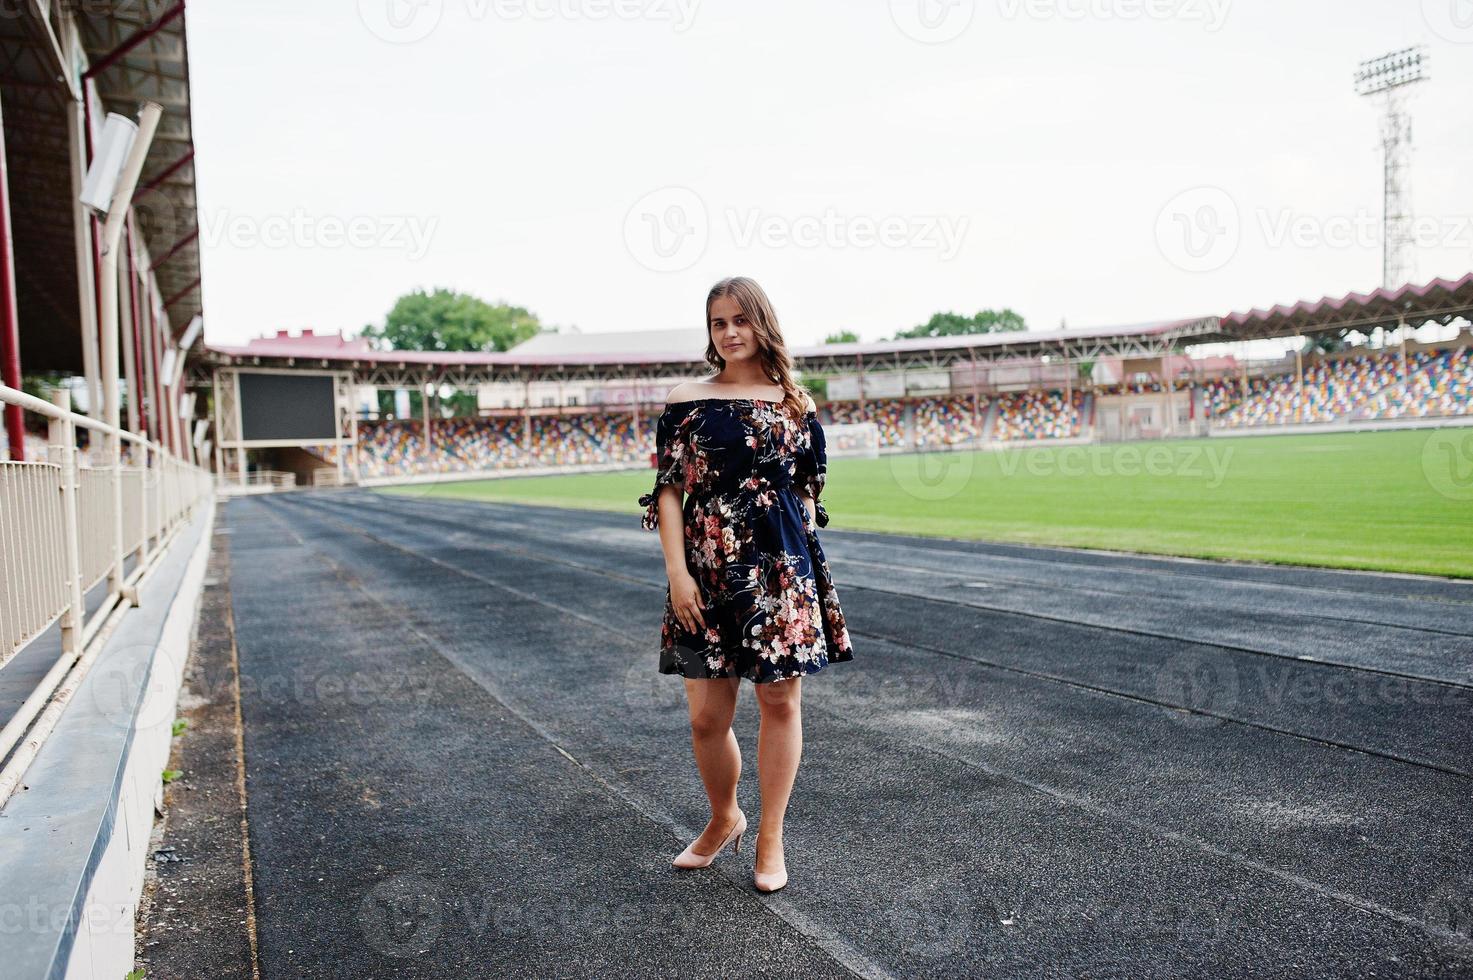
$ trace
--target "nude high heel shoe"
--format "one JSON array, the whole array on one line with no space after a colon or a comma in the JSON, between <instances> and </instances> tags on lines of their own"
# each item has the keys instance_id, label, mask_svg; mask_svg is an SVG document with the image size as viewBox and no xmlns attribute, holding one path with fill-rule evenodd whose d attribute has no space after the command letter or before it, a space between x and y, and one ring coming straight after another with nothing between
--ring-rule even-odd
<instances>
[{"instance_id":1,"label":"nude high heel shoe","mask_svg":"<svg viewBox=\"0 0 1473 980\"><path fill-rule=\"evenodd\" d=\"M754 885L758 891L765 893L774 892L786 887L788 880L785 862L783 870L771 873L757 872L754 867Z\"/></svg>"},{"instance_id":2,"label":"nude high heel shoe","mask_svg":"<svg viewBox=\"0 0 1473 980\"><path fill-rule=\"evenodd\" d=\"M731 842L733 853L738 853L742 836L747 826L747 822L744 812L739 811L738 820L726 837L718 846L715 851L709 854L701 854L694 851L695 843L694 841L672 860L672 865L678 868L701 868L710 865L716 856Z\"/></svg>"}]
</instances>

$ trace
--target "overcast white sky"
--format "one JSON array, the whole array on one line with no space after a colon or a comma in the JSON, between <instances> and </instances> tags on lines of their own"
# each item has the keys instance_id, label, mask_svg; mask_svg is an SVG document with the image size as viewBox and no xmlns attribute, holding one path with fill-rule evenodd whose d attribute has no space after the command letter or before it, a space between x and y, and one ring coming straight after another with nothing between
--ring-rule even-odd
<instances>
[{"instance_id":1,"label":"overcast white sky","mask_svg":"<svg viewBox=\"0 0 1473 980\"><path fill-rule=\"evenodd\" d=\"M197 0L189 11L208 340L234 343L278 328L359 331L412 287L450 287L528 307L547 323L596 331L700 325L706 289L722 275L752 275L773 297L790 344L807 345L845 327L872 341L943 311L1012 306L1036 329L1117 324L1217 313L1380 285L1381 167L1377 108L1352 90L1357 62L1415 42L1429 45L1432 79L1416 92L1413 189L1423 228L1417 279L1473 271L1473 2L1465 0L656 0Z\"/></svg>"}]
</instances>

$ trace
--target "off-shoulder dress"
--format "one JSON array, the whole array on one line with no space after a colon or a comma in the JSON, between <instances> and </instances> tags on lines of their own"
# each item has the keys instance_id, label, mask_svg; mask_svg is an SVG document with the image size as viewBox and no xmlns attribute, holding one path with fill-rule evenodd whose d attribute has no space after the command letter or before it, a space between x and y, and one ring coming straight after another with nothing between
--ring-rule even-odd
<instances>
[{"instance_id":1,"label":"off-shoulder dress","mask_svg":"<svg viewBox=\"0 0 1473 980\"><path fill-rule=\"evenodd\" d=\"M657 473L652 491L640 497L643 529L658 528L658 494L664 484L679 485L686 494L683 508L686 563L706 604L704 631L687 632L674 614L667 585L658 672L694 678L744 677L760 684L813 673L830 664L854 659L842 607L815 527L828 525L828 515L820 498L827 471L825 436L816 412L810 408L796 424L779 401L716 397L667 404L656 425ZM812 519L797 492L801 489L814 499L816 517Z\"/></svg>"}]
</instances>

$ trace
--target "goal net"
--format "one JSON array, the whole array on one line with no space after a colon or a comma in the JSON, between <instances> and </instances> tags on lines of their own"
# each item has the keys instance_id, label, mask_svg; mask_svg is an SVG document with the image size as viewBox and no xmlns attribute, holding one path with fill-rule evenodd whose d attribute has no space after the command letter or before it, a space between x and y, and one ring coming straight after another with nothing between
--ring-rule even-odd
<instances>
[{"instance_id":1,"label":"goal net","mask_svg":"<svg viewBox=\"0 0 1473 980\"><path fill-rule=\"evenodd\" d=\"M825 443L826 455L833 457L858 457L879 458L880 436L877 424L873 422L860 423L841 423L825 424L823 428Z\"/></svg>"}]
</instances>

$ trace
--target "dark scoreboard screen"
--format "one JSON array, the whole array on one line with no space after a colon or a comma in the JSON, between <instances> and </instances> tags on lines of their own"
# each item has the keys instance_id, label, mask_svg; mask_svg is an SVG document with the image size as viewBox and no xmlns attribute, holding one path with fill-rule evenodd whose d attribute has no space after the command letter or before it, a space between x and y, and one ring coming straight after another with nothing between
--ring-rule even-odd
<instances>
[{"instance_id":1,"label":"dark scoreboard screen","mask_svg":"<svg viewBox=\"0 0 1473 980\"><path fill-rule=\"evenodd\" d=\"M335 380L332 375L310 374L279 374L242 372L238 374L243 441L331 441L337 438L335 411Z\"/></svg>"}]
</instances>

